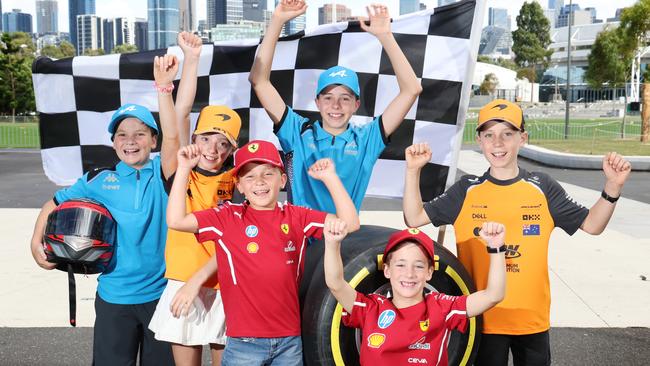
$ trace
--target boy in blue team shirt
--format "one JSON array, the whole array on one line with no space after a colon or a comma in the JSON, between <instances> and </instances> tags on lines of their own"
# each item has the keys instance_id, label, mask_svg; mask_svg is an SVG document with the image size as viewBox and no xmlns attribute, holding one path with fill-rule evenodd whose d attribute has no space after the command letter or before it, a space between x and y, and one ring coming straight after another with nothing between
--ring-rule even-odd
<instances>
[{"instance_id":1,"label":"boy in blue team shirt","mask_svg":"<svg viewBox=\"0 0 650 366\"><path fill-rule=\"evenodd\" d=\"M335 209L332 199L322 182L310 178L307 173L309 167L320 158L331 158L335 163L336 171L359 211L369 182L374 164L389 141L389 137L399 126L422 90L421 86L414 72L392 34L387 6L373 5L367 7L370 23L366 25L366 19L360 17L360 25L363 30L372 34L379 40L393 67L399 87L399 92L382 114L363 126L350 126L349 121L360 105L360 89L357 75L353 70L340 66L331 67L320 75L316 92L316 102L322 121L312 121L294 112L284 101L270 81L271 66L276 45L283 25L292 19L305 13L307 6L302 0L282 0L276 8L251 70L249 79L260 101L275 125L275 131L284 152L292 154L292 195L294 204L333 213Z\"/></svg>"},{"instance_id":2,"label":"boy in blue team shirt","mask_svg":"<svg viewBox=\"0 0 650 366\"><path fill-rule=\"evenodd\" d=\"M165 215L168 196L166 181L173 172L169 163L176 160L174 152L179 148L178 134L168 133L163 137L160 156L150 159L150 152L156 147L159 131L153 116L147 108L134 104L125 104L113 114L108 129L115 150L120 162L112 168L96 169L85 174L73 186L58 191L52 200L45 203L37 219L31 243L32 256L40 267L52 270L56 265L47 261L43 248L42 240L48 215L61 203L70 199L89 198L103 203L117 222L117 243L114 256L107 270L99 276L95 304L96 317L94 328L93 365L134 365L139 352L141 365L174 365L169 343L155 340L153 334L147 327L166 284L164 253L167 230ZM178 69L178 62L174 56L169 55L155 59L154 73L160 98L171 98L172 82ZM172 122L164 118L161 113L161 125Z\"/></svg>"}]
</instances>

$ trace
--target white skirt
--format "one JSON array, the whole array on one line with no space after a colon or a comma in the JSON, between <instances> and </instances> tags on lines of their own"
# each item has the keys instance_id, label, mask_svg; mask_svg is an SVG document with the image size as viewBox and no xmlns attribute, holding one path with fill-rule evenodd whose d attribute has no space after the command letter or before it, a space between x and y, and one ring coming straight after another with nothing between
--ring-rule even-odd
<instances>
[{"instance_id":1,"label":"white skirt","mask_svg":"<svg viewBox=\"0 0 650 366\"><path fill-rule=\"evenodd\" d=\"M182 315L178 318L174 317L170 309L172 301L176 293L185 283L181 281L169 280L158 303L154 314L149 325L149 329L154 332L156 340L158 340L190 346L212 344L218 344L225 345L226 341L225 330L225 316L220 291L210 288L202 287L198 295L194 300L187 316Z\"/></svg>"}]
</instances>

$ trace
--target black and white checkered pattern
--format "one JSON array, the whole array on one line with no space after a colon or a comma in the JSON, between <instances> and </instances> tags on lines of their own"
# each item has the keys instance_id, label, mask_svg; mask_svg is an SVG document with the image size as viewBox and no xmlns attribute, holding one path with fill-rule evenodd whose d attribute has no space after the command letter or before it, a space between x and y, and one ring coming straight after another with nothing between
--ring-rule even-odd
<instances>
[{"instance_id":1,"label":"black and white checkered pattern","mask_svg":"<svg viewBox=\"0 0 650 366\"><path fill-rule=\"evenodd\" d=\"M423 87L422 93L376 164L367 194L378 196L401 197L403 189L404 149L414 142L428 142L434 151L432 161L424 169L421 183L423 198L427 200L442 192L449 176L455 174L455 161L460 144L478 46L484 3L480 0L462 2L397 18L391 25L395 38L410 62ZM45 174L58 185L70 185L87 170L100 166L110 166L117 161L107 129L111 114L123 103L138 103L150 109L158 120L157 96L153 84L152 62L154 57L168 52L183 57L180 47L139 53L93 57L82 56L55 61L43 57L34 62L33 73L37 109L40 113L41 148ZM322 26L281 39L278 43L272 66L271 80L287 104L306 117L320 119L314 100L317 80L321 71L337 64L357 70L361 88L361 106L350 122L356 124L367 123L382 112L398 92L397 81L387 56L374 36L363 31L357 21ZM221 43L203 46L198 73L197 91L191 119L194 124L202 107L211 104L226 105L236 110L243 119L240 143L253 139L264 139L279 144L272 131L272 122L260 104L247 79L259 40Z\"/></svg>"}]
</instances>

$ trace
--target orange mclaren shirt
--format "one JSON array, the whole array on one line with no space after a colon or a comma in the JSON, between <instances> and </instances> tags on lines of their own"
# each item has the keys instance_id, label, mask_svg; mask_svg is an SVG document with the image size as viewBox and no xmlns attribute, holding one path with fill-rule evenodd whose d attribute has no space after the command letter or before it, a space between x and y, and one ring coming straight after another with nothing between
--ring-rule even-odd
<instances>
[{"instance_id":1,"label":"orange mclaren shirt","mask_svg":"<svg viewBox=\"0 0 650 366\"><path fill-rule=\"evenodd\" d=\"M166 266L166 278L185 282L210 259L215 252L215 246L213 242L207 242L199 243L193 233L187 233L169 229L167 239L165 252ZM234 182L231 171L212 173L197 168L192 171L189 177L186 199L187 212L199 211L215 207L224 201L232 198L234 187ZM218 288L217 274L204 283L204 287Z\"/></svg>"},{"instance_id":2,"label":"orange mclaren shirt","mask_svg":"<svg viewBox=\"0 0 650 366\"><path fill-rule=\"evenodd\" d=\"M504 300L493 308L484 313L483 333L494 334L521 335L543 332L550 328L550 289L548 271L548 248L551 231L558 226L571 235L576 232L588 214L588 209L575 202L558 183L545 173L529 172L522 169L516 178L505 181L496 180L487 172L482 176L464 176L444 193L425 204L425 209L434 225L453 224L456 236L458 257L474 280L479 291L486 288L490 258L485 245L478 236L478 230L484 221L496 221L504 224L506 228L506 294Z\"/></svg>"}]
</instances>

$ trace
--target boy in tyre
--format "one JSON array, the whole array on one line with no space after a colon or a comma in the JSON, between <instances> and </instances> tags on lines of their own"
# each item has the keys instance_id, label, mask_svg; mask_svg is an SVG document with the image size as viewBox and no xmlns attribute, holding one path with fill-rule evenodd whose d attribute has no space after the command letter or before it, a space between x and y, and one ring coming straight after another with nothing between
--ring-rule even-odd
<instances>
[{"instance_id":1,"label":"boy in tyre","mask_svg":"<svg viewBox=\"0 0 650 366\"><path fill-rule=\"evenodd\" d=\"M403 206L405 221L408 226L417 227L430 223L437 225L453 224L456 238L458 257L480 290L486 287L488 257L482 250L475 228L480 220L492 220L503 222L508 228L507 243L507 287L505 300L484 314L483 333L475 365L507 365L510 351L515 365L550 365L551 359L549 336L550 320L550 289L548 273L548 248L550 236L554 227L559 227L572 236L579 228L590 234L600 234L608 223L631 169L630 163L617 153L609 153L604 156L602 166L606 180L601 196L589 210L575 202L554 179L542 172L528 172L518 166L517 159L519 150L527 141L522 110L517 104L498 99L484 106L479 113L476 139L490 167L482 176L464 176L444 193L423 205L420 194L419 181L421 168L431 159L431 151L427 144L415 144L406 149L407 165Z\"/></svg>"},{"instance_id":2,"label":"boy in tyre","mask_svg":"<svg viewBox=\"0 0 650 366\"><path fill-rule=\"evenodd\" d=\"M117 223L117 237L116 252L106 271L99 275L95 303L96 320L94 324L93 365L135 365L138 359L140 364L165 365L174 365L170 344L155 339L153 333L147 328L166 283L164 254L166 233L165 212L168 198L167 180L173 173L172 162L179 145L178 135L172 132L176 129L169 125L175 120L161 116L160 124L170 132L163 135L160 156L150 159L150 152L156 147L159 130L151 112L141 105L127 104L122 106L112 115L108 128L119 163L113 167L96 169L88 172L70 187L57 191L53 199L44 204L36 221L31 244L32 255L39 266L46 269L54 268L44 253L42 239L48 215L61 203L71 199L90 198L103 204L111 213ZM159 98L171 98L172 82L178 70L178 62L175 56L167 55L154 60L154 76Z\"/></svg>"},{"instance_id":3,"label":"boy in tyre","mask_svg":"<svg viewBox=\"0 0 650 366\"><path fill-rule=\"evenodd\" d=\"M298 289L304 263L305 246L309 237L321 237L323 226L338 217L331 214L277 201L280 189L287 182L283 164L275 145L266 141L254 140L239 149L234 153L236 188L247 198L243 204L226 203L216 208L186 214L185 201L186 181L191 170L201 158L196 145L185 146L178 153L178 167L170 195L167 217L169 228L195 233L199 242L211 240L216 243L217 264L226 320L227 342L223 357L223 365L263 364L302 365L302 352ZM334 164L326 158L316 162L309 170L310 176L323 182L333 196L338 215L354 230L359 228L359 220L353 203L335 172Z\"/></svg>"},{"instance_id":4,"label":"boy in tyre","mask_svg":"<svg viewBox=\"0 0 650 366\"><path fill-rule=\"evenodd\" d=\"M214 243L207 242L200 246L193 234L169 229L165 248L166 276L168 280L149 326L156 339L171 343L176 365L201 365L203 344L210 346L213 365L220 365L225 341L225 319L221 296L219 291L214 254ZM235 111L225 106L210 105L201 110L192 138L200 152L200 159L190 174L187 183L186 205L189 212L211 208L231 199L234 187L234 179L230 172L231 164L225 164L236 148L242 119ZM198 65L202 46L201 37L182 31L178 37L178 43L183 52L183 71L178 90L175 107L171 96L159 96L159 109L161 118L171 119L176 122L163 126L163 134L177 134L182 145L189 143L190 122L189 118L196 91ZM177 167L176 150L169 163L175 173ZM181 307L188 303L190 307ZM175 178L173 174L169 183Z\"/></svg>"},{"instance_id":5,"label":"boy in tyre","mask_svg":"<svg viewBox=\"0 0 650 366\"><path fill-rule=\"evenodd\" d=\"M370 23L366 24L366 18L360 18L360 25L363 30L372 34L379 40L393 67L399 87L399 92L382 114L363 126L350 125L350 119L360 106L360 88L357 74L351 69L340 66L334 66L322 72L318 80L315 103L320 113L321 121L310 120L298 114L286 104L270 80L271 66L276 46L283 24L306 12L307 5L302 0L281 0L275 10L252 67L249 78L258 98L273 122L275 131L284 152L292 156L292 169L289 173L293 203L332 213L335 212L335 205L322 182L312 179L308 174L309 167L320 158L331 158L336 166L336 171L353 201L357 210L359 210L369 182L374 164L389 141L389 137L399 126L420 93L422 88L414 72L391 32L389 14L386 6L374 4L367 7Z\"/></svg>"},{"instance_id":6,"label":"boy in tyre","mask_svg":"<svg viewBox=\"0 0 650 366\"><path fill-rule=\"evenodd\" d=\"M390 281L392 298L376 294L366 295L358 292L345 280L340 250L341 242L347 233L345 222L334 220L326 224L324 231L325 245L324 267L327 286L345 311L342 318L345 325L361 329L360 365L402 365L412 363L435 365L448 365L447 346L450 331L456 329L464 332L468 318L479 315L502 300L505 292L505 262L503 242L506 231L501 223L484 222L478 234L486 244L490 259L488 283L486 289L464 296L452 296L440 293L424 293L424 286L432 277L434 269L434 244L432 239L418 229L410 228L391 234L383 254L383 274Z\"/></svg>"}]
</instances>

